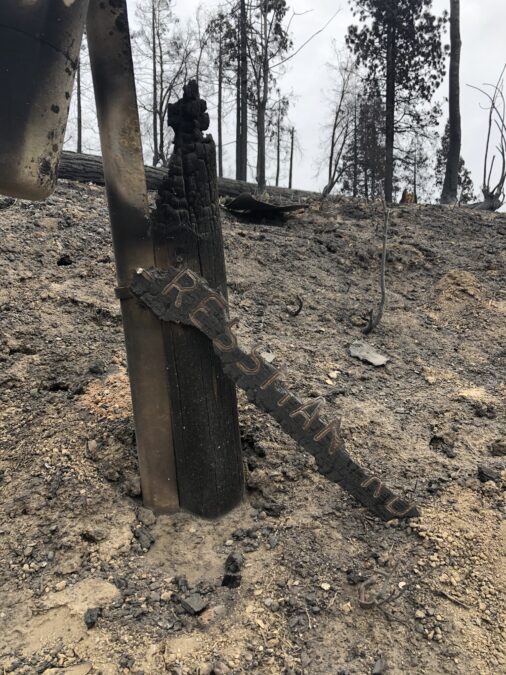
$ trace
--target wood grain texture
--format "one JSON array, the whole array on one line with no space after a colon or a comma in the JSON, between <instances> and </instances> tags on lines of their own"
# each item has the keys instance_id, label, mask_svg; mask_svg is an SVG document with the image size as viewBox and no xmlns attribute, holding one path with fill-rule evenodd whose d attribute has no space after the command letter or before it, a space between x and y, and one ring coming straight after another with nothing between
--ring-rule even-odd
<instances>
[{"instance_id":1,"label":"wood grain texture","mask_svg":"<svg viewBox=\"0 0 506 675\"><path fill-rule=\"evenodd\" d=\"M215 517L225 513L242 500L244 485L235 386L225 375L221 363L208 339L192 326L165 323L164 329L179 496L181 507L202 516ZM226 275L217 186L215 147L212 138L202 136L209 123L205 102L200 99L196 84L191 82L185 87L183 98L169 107L169 123L175 130L175 143L168 174L160 185L152 222L152 235L161 267L181 263L201 275L205 275L215 290L226 298Z\"/></svg>"}]
</instances>

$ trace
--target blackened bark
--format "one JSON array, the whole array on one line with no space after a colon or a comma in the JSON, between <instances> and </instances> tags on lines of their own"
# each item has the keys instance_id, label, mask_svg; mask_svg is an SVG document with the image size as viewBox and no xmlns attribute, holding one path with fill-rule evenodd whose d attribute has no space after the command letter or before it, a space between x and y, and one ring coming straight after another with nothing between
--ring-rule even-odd
<instances>
[{"instance_id":1,"label":"blackened bark","mask_svg":"<svg viewBox=\"0 0 506 675\"><path fill-rule=\"evenodd\" d=\"M270 73L269 54L269 42L267 12L269 11L267 4L262 4L261 15L262 34L261 39L262 55L261 74L257 86L257 177L257 182L260 193L264 191L266 186L266 115L269 92L269 77Z\"/></svg>"},{"instance_id":2,"label":"blackened bark","mask_svg":"<svg viewBox=\"0 0 506 675\"><path fill-rule=\"evenodd\" d=\"M388 27L387 42L387 61L386 84L385 135L385 201L392 204L393 192L394 149L395 119L395 94L396 72L396 34L393 19Z\"/></svg>"},{"instance_id":3,"label":"blackened bark","mask_svg":"<svg viewBox=\"0 0 506 675\"><path fill-rule=\"evenodd\" d=\"M358 141L357 118L357 102L355 98L354 113L354 132L353 155L353 197L356 197L358 193Z\"/></svg>"},{"instance_id":4,"label":"blackened bark","mask_svg":"<svg viewBox=\"0 0 506 675\"><path fill-rule=\"evenodd\" d=\"M248 66L247 43L247 19L246 4L245 0L241 0L240 7L240 75L241 79L240 88L240 127L241 131L240 140L240 170L237 179L247 181L248 151Z\"/></svg>"},{"instance_id":5,"label":"blackened bark","mask_svg":"<svg viewBox=\"0 0 506 675\"><path fill-rule=\"evenodd\" d=\"M195 328L169 323L164 326L169 388L171 399L173 433L179 494L181 507L202 516L213 517L223 514L239 502L243 495L243 472L235 387L227 378L210 341ZM197 82L191 81L184 89L184 97L176 103L168 106L168 122L175 132L174 151L170 159L168 176L160 186L155 217L153 221L153 238L158 251L164 251L156 263L161 267L182 265L207 278L212 287L226 300L227 292L224 255L217 184L215 146L211 136L204 137L202 132L208 128L209 122L205 101L200 99Z\"/></svg>"},{"instance_id":6,"label":"blackened bark","mask_svg":"<svg viewBox=\"0 0 506 675\"><path fill-rule=\"evenodd\" d=\"M293 169L294 147L294 140L295 130L293 126L290 133L291 136L290 149L289 177L288 186L289 190L292 188L293 176Z\"/></svg>"},{"instance_id":7,"label":"blackened bark","mask_svg":"<svg viewBox=\"0 0 506 675\"><path fill-rule=\"evenodd\" d=\"M158 118L157 114L158 104L157 77L157 65L156 42L156 31L155 8L155 4L154 0L151 0L152 4L152 24L151 28L152 32L152 94L152 104L153 110L152 114L153 136L153 145L154 149L153 154L153 166L157 165L159 159L158 152Z\"/></svg>"},{"instance_id":8,"label":"blackened bark","mask_svg":"<svg viewBox=\"0 0 506 675\"><path fill-rule=\"evenodd\" d=\"M220 178L223 177L223 143L222 124L223 92L223 51L222 36L220 32L218 62L218 104L217 115L218 137L218 174Z\"/></svg>"},{"instance_id":9,"label":"blackened bark","mask_svg":"<svg viewBox=\"0 0 506 675\"><path fill-rule=\"evenodd\" d=\"M77 98L77 144L76 148L78 153L82 153L82 98L81 75L81 63L79 60L77 67L76 77L77 83L77 92L76 90Z\"/></svg>"},{"instance_id":10,"label":"blackened bark","mask_svg":"<svg viewBox=\"0 0 506 675\"><path fill-rule=\"evenodd\" d=\"M257 142L258 146L257 151L257 184L260 192L264 191L266 186L266 151L265 128L266 107L262 98L258 104L257 117Z\"/></svg>"},{"instance_id":11,"label":"blackened bark","mask_svg":"<svg viewBox=\"0 0 506 675\"><path fill-rule=\"evenodd\" d=\"M460 0L451 0L450 25L450 36L451 44L449 78L449 144L445 175L440 203L447 204L453 203L457 201L459 165L461 146L460 86L460 57L461 49L460 26Z\"/></svg>"},{"instance_id":12,"label":"blackened bark","mask_svg":"<svg viewBox=\"0 0 506 675\"><path fill-rule=\"evenodd\" d=\"M276 133L277 132L276 157L276 171L275 186L278 187L279 185L280 172L281 152L281 108L279 108L278 113Z\"/></svg>"},{"instance_id":13,"label":"blackened bark","mask_svg":"<svg viewBox=\"0 0 506 675\"><path fill-rule=\"evenodd\" d=\"M98 156L64 151L58 169L58 178L87 183L92 183L104 186L104 178L102 158ZM228 178L220 178L217 183L220 197L236 197L243 193L255 194L256 190L255 184ZM279 187L269 186L269 193L282 201L316 198L318 193L300 190L295 190ZM158 190L161 184L166 179L166 169L144 166L148 191Z\"/></svg>"},{"instance_id":14,"label":"blackened bark","mask_svg":"<svg viewBox=\"0 0 506 675\"><path fill-rule=\"evenodd\" d=\"M238 181L241 175L242 158L241 157L242 148L241 135L241 105L242 101L241 94L241 64L240 57L239 55L237 60L236 87L236 167L235 176Z\"/></svg>"}]
</instances>

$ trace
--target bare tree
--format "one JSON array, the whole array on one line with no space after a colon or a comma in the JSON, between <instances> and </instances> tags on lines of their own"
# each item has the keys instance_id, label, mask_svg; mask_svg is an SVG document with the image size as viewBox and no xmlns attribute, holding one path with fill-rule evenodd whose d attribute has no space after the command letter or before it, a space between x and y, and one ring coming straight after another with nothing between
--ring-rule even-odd
<instances>
[{"instance_id":1,"label":"bare tree","mask_svg":"<svg viewBox=\"0 0 506 675\"><path fill-rule=\"evenodd\" d=\"M249 4L248 37L248 55L250 67L250 76L249 101L254 113L257 136L257 182L260 190L264 190L266 183L266 147L267 115L271 96L277 77L284 65L302 51L304 47L325 29L335 17L339 10L319 29L293 50L293 44L291 38L291 26L294 19L306 13L289 12L287 0L251 0Z\"/></svg>"},{"instance_id":2,"label":"bare tree","mask_svg":"<svg viewBox=\"0 0 506 675\"><path fill-rule=\"evenodd\" d=\"M168 163L170 138L167 127L167 106L179 93L183 85L190 76L195 76L200 64L201 49L196 48L195 31L188 26L183 28L173 14L172 7L172 0L150 0L137 6L137 15L140 29L134 33L133 38L137 60L136 69L140 108L148 117L148 131L152 145L154 166L160 164L166 167Z\"/></svg>"},{"instance_id":3,"label":"bare tree","mask_svg":"<svg viewBox=\"0 0 506 675\"><path fill-rule=\"evenodd\" d=\"M328 196L343 176L345 169L343 159L349 138L348 133L353 122L356 105L355 86L354 76L355 72L352 59L348 56L344 59L336 49L337 64L330 66L333 72L333 76L336 80L332 93L333 100L332 107L331 138L328 152L327 173L327 182L322 192L324 196Z\"/></svg>"},{"instance_id":4,"label":"bare tree","mask_svg":"<svg viewBox=\"0 0 506 675\"><path fill-rule=\"evenodd\" d=\"M248 152L248 55L247 38L248 24L246 8L246 0L240 0L239 25L239 58L238 63L239 99L239 131L237 151L237 178L240 180L247 180Z\"/></svg>"},{"instance_id":5,"label":"bare tree","mask_svg":"<svg viewBox=\"0 0 506 675\"><path fill-rule=\"evenodd\" d=\"M275 186L279 187L281 169L282 157L286 152L285 137L288 130L286 125L286 121L289 105L289 99L285 96L279 95L278 100L274 103L273 108L269 112L268 126L270 129L269 139L273 144L275 148Z\"/></svg>"},{"instance_id":6,"label":"bare tree","mask_svg":"<svg viewBox=\"0 0 506 675\"><path fill-rule=\"evenodd\" d=\"M218 161L218 173L221 178L224 174L223 164L224 156L223 126L225 118L233 109L233 103L228 95L230 91L235 91L236 98L235 107L238 118L236 122L236 157L237 161L237 150L240 146L241 106L240 100L241 86L238 80L238 64L237 60L238 50L237 34L238 30L237 19L237 5L230 9L224 6L218 8L217 12L209 17L206 30L205 49L203 56L207 57L207 65L204 69L205 73L204 83L201 77L201 88L208 100L214 100L216 104L217 141ZM236 177L239 177L239 163L236 167Z\"/></svg>"},{"instance_id":7,"label":"bare tree","mask_svg":"<svg viewBox=\"0 0 506 675\"><path fill-rule=\"evenodd\" d=\"M290 190L292 188L293 178L293 165L294 155L295 133L295 129L293 126L290 130L290 148L289 171L289 175L288 186Z\"/></svg>"},{"instance_id":8,"label":"bare tree","mask_svg":"<svg viewBox=\"0 0 506 675\"><path fill-rule=\"evenodd\" d=\"M484 84L485 89L469 85L485 96L488 101L488 124L485 148L482 191L484 198L482 202L471 205L472 208L495 211L503 205L505 197L504 188L506 181L506 104L503 90L504 84L505 64L496 84ZM499 157L500 167L493 180L496 156L491 147L495 138L495 148Z\"/></svg>"},{"instance_id":9,"label":"bare tree","mask_svg":"<svg viewBox=\"0 0 506 675\"><path fill-rule=\"evenodd\" d=\"M82 90L81 67L81 60L79 59L77 66L76 76L77 118L77 136L76 153L82 153Z\"/></svg>"},{"instance_id":10,"label":"bare tree","mask_svg":"<svg viewBox=\"0 0 506 675\"><path fill-rule=\"evenodd\" d=\"M441 197L441 203L446 204L455 203L457 200L461 143L460 89L460 58L461 48L460 25L460 0L450 0L450 37L451 45L449 75L449 144L444 182Z\"/></svg>"},{"instance_id":11,"label":"bare tree","mask_svg":"<svg viewBox=\"0 0 506 675\"><path fill-rule=\"evenodd\" d=\"M69 115L69 122L65 142L67 146L81 154L87 145L89 150L98 149L98 135L95 121L96 117L93 89L87 42L85 33L81 46L74 84L74 88Z\"/></svg>"}]
</instances>

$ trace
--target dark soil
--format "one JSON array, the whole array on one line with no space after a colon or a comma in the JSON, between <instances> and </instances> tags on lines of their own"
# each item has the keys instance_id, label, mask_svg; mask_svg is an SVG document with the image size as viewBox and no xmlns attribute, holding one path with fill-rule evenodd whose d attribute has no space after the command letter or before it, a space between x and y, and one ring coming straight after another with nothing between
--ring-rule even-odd
<instances>
[{"instance_id":1,"label":"dark soil","mask_svg":"<svg viewBox=\"0 0 506 675\"><path fill-rule=\"evenodd\" d=\"M136 674L183 673L438 674L497 674L506 670L504 530L505 500L506 216L442 207L406 207L393 209L388 247L386 311L379 328L365 339L361 332L370 310L378 304L382 208L348 200L316 204L281 227L241 222L223 214L231 312L240 319L239 339L246 348L260 344L264 356L287 369L287 383L300 397L325 396L329 418L340 413L348 450L359 462L422 506L420 520L385 525L315 471L314 462L267 417L239 398L248 495L242 507L215 523L183 513L158 518L142 507L120 313L114 296L115 274L103 189L62 182L54 196L39 205L18 201L1 210L0 473L0 664L6 673ZM391 359L378 369L349 356L349 344L362 339Z\"/></svg>"}]
</instances>

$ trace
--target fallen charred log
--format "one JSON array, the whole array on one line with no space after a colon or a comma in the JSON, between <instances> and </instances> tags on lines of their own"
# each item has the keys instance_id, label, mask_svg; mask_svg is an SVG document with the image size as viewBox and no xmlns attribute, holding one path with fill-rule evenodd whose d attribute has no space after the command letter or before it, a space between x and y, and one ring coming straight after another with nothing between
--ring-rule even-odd
<instances>
[{"instance_id":1,"label":"fallen charred log","mask_svg":"<svg viewBox=\"0 0 506 675\"><path fill-rule=\"evenodd\" d=\"M104 178L102 160L100 156L68 152L64 152L58 169L58 178L93 184L104 185ZM218 190L221 197L235 198L244 193L255 194L258 189L255 184L226 178L218 178ZM320 197L318 193L277 187L267 187L268 194L281 202ZM156 192L167 175L168 169L145 166L146 179L148 190Z\"/></svg>"}]
</instances>

